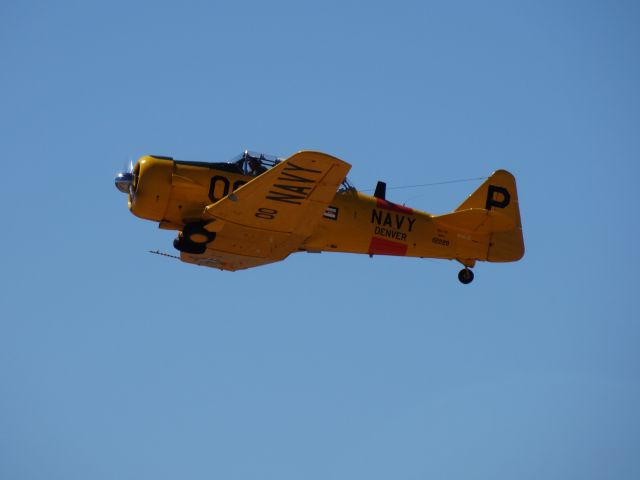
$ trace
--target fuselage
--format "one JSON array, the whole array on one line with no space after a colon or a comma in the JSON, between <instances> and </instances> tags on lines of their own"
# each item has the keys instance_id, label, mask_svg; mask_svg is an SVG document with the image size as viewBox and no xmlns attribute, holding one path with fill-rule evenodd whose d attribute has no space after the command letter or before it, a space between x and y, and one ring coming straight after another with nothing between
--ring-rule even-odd
<instances>
[{"instance_id":1,"label":"fuselage","mask_svg":"<svg viewBox=\"0 0 640 480\"><path fill-rule=\"evenodd\" d=\"M298 250L314 252L326 251L356 253L375 255L393 255L417 257L448 258L463 258L486 259L489 237L485 234L473 234L456 231L439 224L435 217L428 213L406 207L350 189L338 190L314 231L300 246ZM188 223L200 219L205 208L229 195L246 183L255 178L240 171L232 164L179 161L164 157L144 156L136 163L133 172L135 178L129 198L129 207L132 213L138 217L159 222L160 228L180 230ZM233 251L234 239L225 240L223 228L215 242L217 248Z\"/></svg>"}]
</instances>

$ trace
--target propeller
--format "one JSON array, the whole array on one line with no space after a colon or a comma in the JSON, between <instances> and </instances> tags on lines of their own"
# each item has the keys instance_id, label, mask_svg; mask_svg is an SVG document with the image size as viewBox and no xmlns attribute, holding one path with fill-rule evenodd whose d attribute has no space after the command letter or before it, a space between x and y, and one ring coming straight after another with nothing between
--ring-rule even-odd
<instances>
[{"instance_id":1,"label":"propeller","mask_svg":"<svg viewBox=\"0 0 640 480\"><path fill-rule=\"evenodd\" d=\"M117 189L123 193L133 195L133 185L135 176L133 172L134 168L134 165L130 157L123 167L123 171L119 172L116 176L114 181Z\"/></svg>"}]
</instances>

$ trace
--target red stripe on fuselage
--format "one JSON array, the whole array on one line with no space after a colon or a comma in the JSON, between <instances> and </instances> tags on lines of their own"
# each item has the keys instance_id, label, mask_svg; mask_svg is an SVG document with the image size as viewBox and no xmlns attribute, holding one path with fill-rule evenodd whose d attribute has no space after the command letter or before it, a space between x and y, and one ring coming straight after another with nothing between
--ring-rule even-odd
<instances>
[{"instance_id":1,"label":"red stripe on fuselage","mask_svg":"<svg viewBox=\"0 0 640 480\"><path fill-rule=\"evenodd\" d=\"M414 210L411 208L399 205L396 204L383 199L377 198L377 207L380 208L406 214L413 214Z\"/></svg>"},{"instance_id":2,"label":"red stripe on fuselage","mask_svg":"<svg viewBox=\"0 0 640 480\"><path fill-rule=\"evenodd\" d=\"M372 237L368 253L374 255L372 254L386 255L405 256L407 252L408 246L404 244L377 237Z\"/></svg>"}]
</instances>

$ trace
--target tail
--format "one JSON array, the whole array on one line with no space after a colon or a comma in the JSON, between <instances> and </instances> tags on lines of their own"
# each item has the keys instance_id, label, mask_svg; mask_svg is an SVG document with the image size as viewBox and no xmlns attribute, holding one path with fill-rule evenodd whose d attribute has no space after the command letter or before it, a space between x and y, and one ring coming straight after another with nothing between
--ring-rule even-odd
<instances>
[{"instance_id":1,"label":"tail","mask_svg":"<svg viewBox=\"0 0 640 480\"><path fill-rule=\"evenodd\" d=\"M504 170L497 170L452 213L435 217L437 221L449 227L471 233L488 234L489 236L486 260L493 262L505 262L516 261L524 256L524 245L518 199L515 179L512 174Z\"/></svg>"}]
</instances>

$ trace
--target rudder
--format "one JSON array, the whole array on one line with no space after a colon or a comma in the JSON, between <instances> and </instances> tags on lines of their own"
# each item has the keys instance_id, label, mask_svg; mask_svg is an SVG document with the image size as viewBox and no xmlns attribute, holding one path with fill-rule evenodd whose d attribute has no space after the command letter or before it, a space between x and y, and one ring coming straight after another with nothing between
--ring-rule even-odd
<instances>
[{"instance_id":1,"label":"rudder","mask_svg":"<svg viewBox=\"0 0 640 480\"><path fill-rule=\"evenodd\" d=\"M487 260L494 262L506 262L519 260L524 254L524 245L516 184L514 176L506 170L497 170L455 210L456 212L471 209L484 209L489 211L494 210L510 218L513 222L514 228L508 231L492 232L490 236Z\"/></svg>"}]
</instances>

